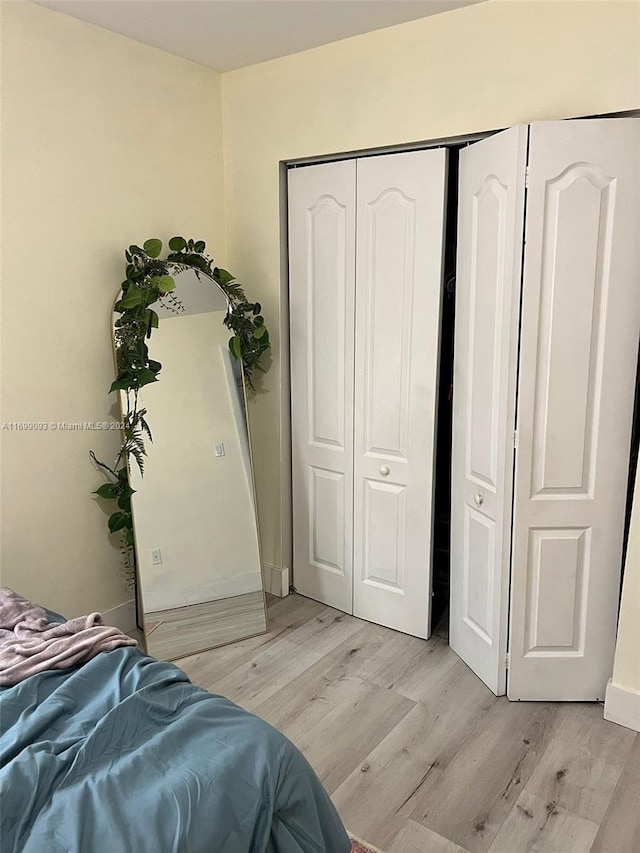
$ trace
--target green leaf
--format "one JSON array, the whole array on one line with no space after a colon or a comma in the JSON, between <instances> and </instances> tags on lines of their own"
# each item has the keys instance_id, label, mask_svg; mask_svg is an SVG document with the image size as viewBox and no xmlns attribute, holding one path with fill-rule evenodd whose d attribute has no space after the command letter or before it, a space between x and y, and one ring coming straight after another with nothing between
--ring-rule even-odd
<instances>
[{"instance_id":1,"label":"green leaf","mask_svg":"<svg viewBox=\"0 0 640 853\"><path fill-rule=\"evenodd\" d=\"M162 367L161 363L150 358L147 363L149 368L154 374L159 372Z\"/></svg>"},{"instance_id":2,"label":"green leaf","mask_svg":"<svg viewBox=\"0 0 640 853\"><path fill-rule=\"evenodd\" d=\"M128 485L127 485L118 499L118 505L120 509L126 512L130 512L130 508L131 496L136 492Z\"/></svg>"},{"instance_id":3,"label":"green leaf","mask_svg":"<svg viewBox=\"0 0 640 853\"><path fill-rule=\"evenodd\" d=\"M235 276L226 270L219 268L217 271L217 278L222 285L227 284L235 280Z\"/></svg>"},{"instance_id":4,"label":"green leaf","mask_svg":"<svg viewBox=\"0 0 640 853\"><path fill-rule=\"evenodd\" d=\"M109 483L105 483L92 493L97 495L102 498L111 499L115 498L117 494L117 485Z\"/></svg>"},{"instance_id":5,"label":"green leaf","mask_svg":"<svg viewBox=\"0 0 640 853\"><path fill-rule=\"evenodd\" d=\"M200 240L200 241L195 242L194 248L195 252L199 253L203 253L206 247L206 245L204 241Z\"/></svg>"},{"instance_id":6,"label":"green leaf","mask_svg":"<svg viewBox=\"0 0 640 853\"><path fill-rule=\"evenodd\" d=\"M264 324L264 319L265 318L260 315L253 317L254 324L257 326L260 326Z\"/></svg>"},{"instance_id":7,"label":"green leaf","mask_svg":"<svg viewBox=\"0 0 640 853\"><path fill-rule=\"evenodd\" d=\"M259 339L267 333L267 328L263 325L258 325L253 332L253 338Z\"/></svg>"},{"instance_id":8,"label":"green leaf","mask_svg":"<svg viewBox=\"0 0 640 853\"><path fill-rule=\"evenodd\" d=\"M129 251L132 256L136 254L142 254L144 250L135 244L133 244L129 246Z\"/></svg>"},{"instance_id":9,"label":"green leaf","mask_svg":"<svg viewBox=\"0 0 640 853\"><path fill-rule=\"evenodd\" d=\"M240 360L242 355L242 349L241 340L239 336L235 335L230 339L229 344L229 348L231 353L236 360Z\"/></svg>"},{"instance_id":10,"label":"green leaf","mask_svg":"<svg viewBox=\"0 0 640 853\"><path fill-rule=\"evenodd\" d=\"M149 280L150 286L157 288L162 293L166 293L175 289L175 282L172 276L166 275L153 277Z\"/></svg>"},{"instance_id":11,"label":"green leaf","mask_svg":"<svg viewBox=\"0 0 640 853\"><path fill-rule=\"evenodd\" d=\"M187 244L183 237L177 236L173 236L169 241L168 245L170 250L174 252L179 252L186 248Z\"/></svg>"},{"instance_id":12,"label":"green leaf","mask_svg":"<svg viewBox=\"0 0 640 853\"><path fill-rule=\"evenodd\" d=\"M126 531L125 538L125 543L130 546L134 546L134 534L133 529L129 529Z\"/></svg>"},{"instance_id":13,"label":"green leaf","mask_svg":"<svg viewBox=\"0 0 640 853\"><path fill-rule=\"evenodd\" d=\"M147 337L150 337L152 328L158 328L158 316L156 312L151 309L147 309L144 313L144 321L146 325ZM140 350L144 358L146 359L148 349L144 343L145 342L140 342L141 346Z\"/></svg>"},{"instance_id":14,"label":"green leaf","mask_svg":"<svg viewBox=\"0 0 640 853\"><path fill-rule=\"evenodd\" d=\"M137 464L142 476L144 473L144 455L142 451L134 446L128 450L129 455L133 456Z\"/></svg>"},{"instance_id":15,"label":"green leaf","mask_svg":"<svg viewBox=\"0 0 640 853\"><path fill-rule=\"evenodd\" d=\"M198 269L209 274L209 266L208 262L205 258L198 254L190 254L188 257L188 263L190 266Z\"/></svg>"},{"instance_id":16,"label":"green leaf","mask_svg":"<svg viewBox=\"0 0 640 853\"><path fill-rule=\"evenodd\" d=\"M159 299L160 295L155 289L151 289L148 294L146 301L147 306L154 304Z\"/></svg>"},{"instance_id":17,"label":"green leaf","mask_svg":"<svg viewBox=\"0 0 640 853\"><path fill-rule=\"evenodd\" d=\"M124 467L117 471L118 478L121 482L125 482L128 481L128 470L126 466L124 466Z\"/></svg>"},{"instance_id":18,"label":"green leaf","mask_svg":"<svg viewBox=\"0 0 640 853\"><path fill-rule=\"evenodd\" d=\"M175 289L175 281L173 277L169 275L164 275L159 277L159 281L158 285L159 289L162 293L170 292Z\"/></svg>"},{"instance_id":19,"label":"green leaf","mask_svg":"<svg viewBox=\"0 0 640 853\"><path fill-rule=\"evenodd\" d=\"M135 384L133 375L129 373L120 374L117 379L113 381L109 390L109 393L119 390L125 390L134 387Z\"/></svg>"},{"instance_id":20,"label":"green leaf","mask_svg":"<svg viewBox=\"0 0 640 853\"><path fill-rule=\"evenodd\" d=\"M154 238L146 241L143 245L144 252L150 257L155 259L159 256L162 250L162 241L158 239Z\"/></svg>"},{"instance_id":21,"label":"green leaf","mask_svg":"<svg viewBox=\"0 0 640 853\"><path fill-rule=\"evenodd\" d=\"M141 413L140 418L140 424L144 432L148 437L151 442L153 442L152 434L149 425ZM142 411L146 414L146 410Z\"/></svg>"},{"instance_id":22,"label":"green leaf","mask_svg":"<svg viewBox=\"0 0 640 853\"><path fill-rule=\"evenodd\" d=\"M158 381L157 378L156 373L149 369L144 368L137 372L137 387L141 388L145 385Z\"/></svg>"},{"instance_id":23,"label":"green leaf","mask_svg":"<svg viewBox=\"0 0 640 853\"><path fill-rule=\"evenodd\" d=\"M125 309L128 309L136 307L142 303L143 299L142 293L138 287L132 284L129 287L125 295L120 302Z\"/></svg>"},{"instance_id":24,"label":"green leaf","mask_svg":"<svg viewBox=\"0 0 640 853\"><path fill-rule=\"evenodd\" d=\"M256 302L253 307L253 313L254 315L258 315L261 313L262 307L260 303Z\"/></svg>"},{"instance_id":25,"label":"green leaf","mask_svg":"<svg viewBox=\"0 0 640 853\"><path fill-rule=\"evenodd\" d=\"M129 513L121 512L116 512L111 515L108 520L109 531L113 533L126 527L131 527L131 517Z\"/></svg>"}]
</instances>

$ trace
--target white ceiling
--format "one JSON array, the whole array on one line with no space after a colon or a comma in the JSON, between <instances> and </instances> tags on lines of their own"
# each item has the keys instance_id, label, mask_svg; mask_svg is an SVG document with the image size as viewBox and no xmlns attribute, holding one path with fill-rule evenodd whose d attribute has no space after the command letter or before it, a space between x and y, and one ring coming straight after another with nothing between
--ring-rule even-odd
<instances>
[{"instance_id":1,"label":"white ceiling","mask_svg":"<svg viewBox=\"0 0 640 853\"><path fill-rule=\"evenodd\" d=\"M323 44L476 3L484 0L35 0L38 4L64 13L220 71L226 71L305 50Z\"/></svg>"}]
</instances>

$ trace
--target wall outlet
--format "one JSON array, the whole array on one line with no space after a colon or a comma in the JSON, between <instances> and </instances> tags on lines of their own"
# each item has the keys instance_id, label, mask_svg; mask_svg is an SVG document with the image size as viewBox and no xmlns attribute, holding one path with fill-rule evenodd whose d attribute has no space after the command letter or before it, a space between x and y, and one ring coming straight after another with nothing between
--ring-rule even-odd
<instances>
[{"instance_id":1,"label":"wall outlet","mask_svg":"<svg viewBox=\"0 0 640 853\"><path fill-rule=\"evenodd\" d=\"M214 446L214 452L216 457L221 457L225 456L225 450L224 443L215 443Z\"/></svg>"},{"instance_id":2,"label":"wall outlet","mask_svg":"<svg viewBox=\"0 0 640 853\"><path fill-rule=\"evenodd\" d=\"M153 565L157 565L162 564L162 557L160 549L151 549L151 561Z\"/></svg>"}]
</instances>

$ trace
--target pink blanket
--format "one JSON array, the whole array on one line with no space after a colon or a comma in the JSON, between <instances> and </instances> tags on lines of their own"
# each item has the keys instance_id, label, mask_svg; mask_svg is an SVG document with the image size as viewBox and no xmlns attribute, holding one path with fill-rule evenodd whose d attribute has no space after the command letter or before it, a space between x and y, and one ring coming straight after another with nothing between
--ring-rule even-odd
<instances>
[{"instance_id":1,"label":"pink blanket","mask_svg":"<svg viewBox=\"0 0 640 853\"><path fill-rule=\"evenodd\" d=\"M66 669L90 659L102 651L108 651L121 646L137 645L136 641L115 627L105 626L99 612L60 623L49 622L46 612L40 607L7 588L0 588L0 686L14 685L31 675L47 670Z\"/></svg>"}]
</instances>

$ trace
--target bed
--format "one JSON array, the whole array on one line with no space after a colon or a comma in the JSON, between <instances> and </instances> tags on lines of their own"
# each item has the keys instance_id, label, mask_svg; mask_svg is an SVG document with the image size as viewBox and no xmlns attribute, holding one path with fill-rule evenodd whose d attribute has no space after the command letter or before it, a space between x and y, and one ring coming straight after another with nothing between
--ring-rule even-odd
<instances>
[{"instance_id":1,"label":"bed","mask_svg":"<svg viewBox=\"0 0 640 853\"><path fill-rule=\"evenodd\" d=\"M0 718L1 850L9 853L222 853L349 853L350 842L333 805L305 758L281 733L229 701L192 685L186 675L174 665L154 660L132 646L102 652L90 660L67 671L48 671L30 676L18 684L0 689Z\"/></svg>"}]
</instances>

